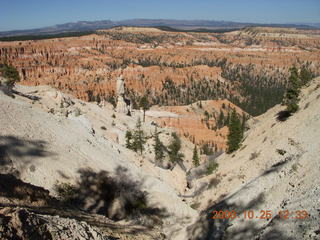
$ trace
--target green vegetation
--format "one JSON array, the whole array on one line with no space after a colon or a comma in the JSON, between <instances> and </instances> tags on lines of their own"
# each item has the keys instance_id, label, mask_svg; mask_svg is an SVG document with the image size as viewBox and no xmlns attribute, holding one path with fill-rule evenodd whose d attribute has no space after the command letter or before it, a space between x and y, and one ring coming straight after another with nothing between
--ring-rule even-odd
<instances>
[{"instance_id":1,"label":"green vegetation","mask_svg":"<svg viewBox=\"0 0 320 240\"><path fill-rule=\"evenodd\" d=\"M176 32L180 32L199 33L224 33L239 30L239 28L221 28L213 29L199 28L189 29L191 30L185 29L179 29L167 26L159 26L154 28L157 28L164 31Z\"/></svg>"},{"instance_id":2,"label":"green vegetation","mask_svg":"<svg viewBox=\"0 0 320 240\"><path fill-rule=\"evenodd\" d=\"M180 152L181 148L181 141L177 134L176 133L172 133L172 137L170 145L168 146L169 158L170 162L174 164L178 162L179 161L183 161L184 156L183 153Z\"/></svg>"},{"instance_id":3,"label":"green vegetation","mask_svg":"<svg viewBox=\"0 0 320 240\"><path fill-rule=\"evenodd\" d=\"M116 97L113 91L112 94L107 97L106 96L106 101L112 104L115 109L117 102L116 104L117 100L116 102Z\"/></svg>"},{"instance_id":4,"label":"green vegetation","mask_svg":"<svg viewBox=\"0 0 320 240\"><path fill-rule=\"evenodd\" d=\"M290 74L289 81L288 88L287 88L283 102L287 107L285 110L291 114L299 110L299 96L301 91L301 87L305 85L309 82L310 82L313 76L313 75L307 66L303 65L300 70L300 74L296 66L291 67L290 71L291 75Z\"/></svg>"},{"instance_id":5,"label":"green vegetation","mask_svg":"<svg viewBox=\"0 0 320 240\"><path fill-rule=\"evenodd\" d=\"M172 42L177 42L181 41L184 37L184 35L179 33L173 34L167 35L169 34L160 34L154 35L146 34L141 32L137 33L132 32L116 31L109 31L101 32L97 31L97 34L102 35L108 36L109 37L113 40L121 40L134 43L141 44L147 43L154 44L155 48L158 44Z\"/></svg>"},{"instance_id":6,"label":"green vegetation","mask_svg":"<svg viewBox=\"0 0 320 240\"><path fill-rule=\"evenodd\" d=\"M311 71L306 65L303 65L300 70L300 74L299 76L301 80L303 86L304 85L305 85L312 80L313 76L314 77L312 72Z\"/></svg>"},{"instance_id":7,"label":"green vegetation","mask_svg":"<svg viewBox=\"0 0 320 240\"><path fill-rule=\"evenodd\" d=\"M214 144L214 148L213 150L213 146L212 146L207 143L206 143L202 145L200 151L201 149L201 153L206 155L208 156L213 154L213 153L218 151L217 146L218 145Z\"/></svg>"},{"instance_id":8,"label":"green vegetation","mask_svg":"<svg viewBox=\"0 0 320 240\"><path fill-rule=\"evenodd\" d=\"M220 112L217 123L217 128L219 129L223 127L228 124L228 120L229 116L228 117L226 120L224 114L222 110L220 110Z\"/></svg>"},{"instance_id":9,"label":"green vegetation","mask_svg":"<svg viewBox=\"0 0 320 240\"><path fill-rule=\"evenodd\" d=\"M287 107L287 109L286 110L291 113L293 113L297 111L299 107L298 105L299 101L300 88L302 83L301 82L299 78L298 71L298 70L294 65L290 70L291 74L289 78L289 85L285 95L284 102Z\"/></svg>"},{"instance_id":10,"label":"green vegetation","mask_svg":"<svg viewBox=\"0 0 320 240\"><path fill-rule=\"evenodd\" d=\"M54 188L60 201L72 207L84 211L104 215L113 220L132 219L138 216L146 215L150 217L150 212L154 216L162 217L162 210L148 206L147 196L148 196L147 192L140 189L142 182L133 180L128 173L127 169L119 166L112 177L105 171L95 172L90 169L78 169L79 177L74 185L67 183L57 183ZM116 209L114 207L114 202L118 202L122 205Z\"/></svg>"},{"instance_id":11,"label":"green vegetation","mask_svg":"<svg viewBox=\"0 0 320 240\"><path fill-rule=\"evenodd\" d=\"M125 137L126 139L126 148L131 149L132 149L132 138L133 136L131 131L129 130L127 130L126 133Z\"/></svg>"},{"instance_id":12,"label":"green vegetation","mask_svg":"<svg viewBox=\"0 0 320 240\"><path fill-rule=\"evenodd\" d=\"M7 79L6 85L10 87L13 87L16 82L20 81L20 77L18 72L16 68L11 65L5 64L0 64L0 72L3 77Z\"/></svg>"},{"instance_id":13,"label":"green vegetation","mask_svg":"<svg viewBox=\"0 0 320 240\"><path fill-rule=\"evenodd\" d=\"M139 104L140 108L144 109L143 110L143 114L144 112L143 117L143 122L145 122L145 115L146 109L147 111L150 107L147 97L148 96L143 96L140 100Z\"/></svg>"},{"instance_id":14,"label":"green vegetation","mask_svg":"<svg viewBox=\"0 0 320 240\"><path fill-rule=\"evenodd\" d=\"M76 188L76 187L69 183L56 183L54 186L54 190L56 193L59 199L63 202L69 204L73 203L75 199L77 193Z\"/></svg>"},{"instance_id":15,"label":"green vegetation","mask_svg":"<svg viewBox=\"0 0 320 240\"><path fill-rule=\"evenodd\" d=\"M137 152L139 150L141 155L144 149L144 146L145 142L146 142L144 133L141 127L141 122L140 118L138 118L135 131L134 130L133 136L132 149Z\"/></svg>"},{"instance_id":16,"label":"green vegetation","mask_svg":"<svg viewBox=\"0 0 320 240\"><path fill-rule=\"evenodd\" d=\"M205 59L194 59L189 63L180 63L174 62L170 63L162 62L160 58L155 58L147 57L138 59L138 63L127 59L126 61L131 63L140 65L144 67L151 66L178 68L190 67L200 65L206 65L210 67L220 67L222 70L222 77L228 80L224 82L215 81L215 79L199 78L194 74L187 75L187 81L181 84L176 83L168 76L162 83L162 89L161 93L153 92L149 88L147 95L151 105L163 105L167 106L174 105L187 105L204 100L219 99L228 99L251 115L256 117L275 105L281 103L285 90L287 82L282 80L287 78L287 71L276 69L269 69L267 73L265 69L257 69L256 65L250 64L245 65L228 63L226 59L219 59L213 60ZM140 96L131 89L127 89L127 94L133 102L139 102ZM220 128L224 125L222 120L224 116L220 116ZM237 94L229 94L233 92Z\"/></svg>"},{"instance_id":17,"label":"green vegetation","mask_svg":"<svg viewBox=\"0 0 320 240\"><path fill-rule=\"evenodd\" d=\"M142 130L141 121L139 117L136 124L136 128L133 133L132 135L131 131L129 131L126 132L126 147L135 151L136 152L140 152L141 155L144 149L144 145L146 142L144 131Z\"/></svg>"},{"instance_id":18,"label":"green vegetation","mask_svg":"<svg viewBox=\"0 0 320 240\"><path fill-rule=\"evenodd\" d=\"M94 31L84 31L80 32L71 32L55 34L51 34L41 35L43 34L35 35L30 35L16 36L4 37L0 37L0 41L4 41L8 42L13 41L21 41L34 40L51 39L55 38L74 37L78 37L93 34L96 32Z\"/></svg>"},{"instance_id":19,"label":"green vegetation","mask_svg":"<svg viewBox=\"0 0 320 240\"><path fill-rule=\"evenodd\" d=\"M233 87L239 95L230 96L228 99L235 104L253 116L259 115L265 112L270 108L277 104L281 103L284 94L285 88L285 82L281 79L284 79L286 73L277 71L271 72L266 74L265 70L261 70L255 69L254 65L251 64L247 65L242 65L238 64L232 67L228 65L222 69L222 76L230 81L235 84L239 84L238 87Z\"/></svg>"},{"instance_id":20,"label":"green vegetation","mask_svg":"<svg viewBox=\"0 0 320 240\"><path fill-rule=\"evenodd\" d=\"M243 136L243 131L241 122L235 110L231 114L229 126L229 131L227 144L228 146L227 153L231 153L239 149Z\"/></svg>"},{"instance_id":21,"label":"green vegetation","mask_svg":"<svg viewBox=\"0 0 320 240\"><path fill-rule=\"evenodd\" d=\"M194 166L197 167L200 165L199 161L199 157L198 152L196 145L195 146L193 152L193 157L192 158Z\"/></svg>"},{"instance_id":22,"label":"green vegetation","mask_svg":"<svg viewBox=\"0 0 320 240\"><path fill-rule=\"evenodd\" d=\"M280 149L278 149L276 150L278 154L282 155L282 156L286 154L286 150Z\"/></svg>"},{"instance_id":23,"label":"green vegetation","mask_svg":"<svg viewBox=\"0 0 320 240\"><path fill-rule=\"evenodd\" d=\"M164 153L165 149L166 149L163 143L160 141L159 136L159 132L157 132L157 128L155 129L154 138L154 146L155 158L155 162L158 163L162 163L163 160L165 156Z\"/></svg>"},{"instance_id":24,"label":"green vegetation","mask_svg":"<svg viewBox=\"0 0 320 240\"><path fill-rule=\"evenodd\" d=\"M206 173L206 175L209 175L213 173L218 167L219 166L218 163L213 162L211 163L207 166Z\"/></svg>"}]
</instances>

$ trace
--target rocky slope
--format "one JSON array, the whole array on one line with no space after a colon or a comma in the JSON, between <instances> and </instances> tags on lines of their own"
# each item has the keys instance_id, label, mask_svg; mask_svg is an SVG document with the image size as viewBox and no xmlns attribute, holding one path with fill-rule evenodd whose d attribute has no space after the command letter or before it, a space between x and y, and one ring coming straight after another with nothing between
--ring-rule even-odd
<instances>
[{"instance_id":1,"label":"rocky slope","mask_svg":"<svg viewBox=\"0 0 320 240\"><path fill-rule=\"evenodd\" d=\"M141 226L123 223L115 222L103 216L77 210L60 202L56 199L49 195L49 191L24 182L9 174L0 174L0 239L7 239L31 240L44 239L49 239L53 240L64 239L79 239L83 240L88 239L128 239L162 239L164 235L153 229Z\"/></svg>"},{"instance_id":2,"label":"rocky slope","mask_svg":"<svg viewBox=\"0 0 320 240\"><path fill-rule=\"evenodd\" d=\"M187 175L193 176L198 169L192 165L192 150L194 145L185 138L182 142L182 149L185 156L184 169L178 165L171 170L157 167L153 160L154 156L152 151L153 139L149 137L143 156L125 148L125 131L134 128L138 117L142 118L142 112L135 110L131 117L114 111L112 105L103 101L99 104L85 102L46 86L29 87L18 85L13 98L0 93L0 163L1 167L0 184L0 222L2 238L30 236L39 236L45 239L69 238L74 239L160 239L164 237L175 240L196 239L319 239L319 160L320 118L318 108L320 100L320 78L316 78L302 92L299 111L285 121L279 121L278 115L285 107L276 106L263 115L249 120L248 125L250 129L245 133L245 138L240 149L232 155L223 154L215 160L219 165L213 173L206 176L195 177L189 182ZM115 200L110 203L111 208L104 208L106 196L100 186L108 186L109 177L125 179L125 192L129 192L134 186L147 193L149 211L146 216L137 215L133 222L126 220L115 222L101 215L101 210L108 216L115 216L123 214L121 202ZM173 118L180 115L198 116L213 107L220 107L225 100L203 102L202 108L189 106L152 109L147 114L147 122L142 124L144 132L150 137L155 129L155 119L162 116ZM57 196L54 190L56 183L68 183L75 184L82 183L77 190L80 194L85 193L83 211L67 208L51 196ZM212 219L214 210L235 210L239 218L234 219ZM158 127L161 140L167 145L170 140L171 129ZM300 217L302 219L280 219L278 212L290 210L289 218ZM255 219L244 219L244 211L254 211ZM261 211L270 211L272 215L266 219L260 219ZM24 181L15 180L7 174L12 174ZM31 226L44 226L37 232ZM308 212L308 216L301 217L303 210ZM107 176L108 181L103 180L100 176ZM83 188L89 184L88 192ZM199 169L207 167L203 164Z\"/></svg>"},{"instance_id":3,"label":"rocky slope","mask_svg":"<svg viewBox=\"0 0 320 240\"><path fill-rule=\"evenodd\" d=\"M12 173L29 183L46 188L54 194L53 188L56 183L76 183L81 176L81 169L89 169L94 172L106 171L112 176L120 176L136 183L142 191L148 192L148 203L151 208L163 209L166 216L163 220L164 232L168 235L174 235L177 229L185 227L185 223L192 220L196 215L196 211L191 208L177 196L185 191L186 185L185 172L178 166L171 171L167 169L163 169L155 166L151 150L153 142L152 137L148 140L145 158L125 148L124 136L127 129L134 129L137 117L143 117L140 111L135 112L133 117L126 116L115 112L110 104L103 104L99 106L94 103L86 103L70 97L45 86L32 88L20 86L16 87L24 96L17 95L14 99L1 93L0 120L0 129L1 135L0 142L2 163L5 167L6 173ZM183 142L186 156L185 167L190 168L191 153L192 149L188 142ZM151 135L154 131L155 126L148 122L143 127L146 134ZM169 143L170 131L164 131L161 138ZM24 97L30 95L34 96L34 100Z\"/></svg>"},{"instance_id":4,"label":"rocky slope","mask_svg":"<svg viewBox=\"0 0 320 240\"><path fill-rule=\"evenodd\" d=\"M193 200L199 203L199 208L204 210L201 217L196 224L189 228L190 239L320 239L320 229L319 200L320 192L319 185L320 163L319 159L320 119L319 105L320 101L320 78L315 78L311 84L302 91L299 111L284 122L277 119L278 115L284 108L283 106L276 106L263 115L253 119L250 124L250 129L247 133L241 149L230 155L224 154L218 158L219 168L213 175L198 180L198 187L206 184L204 190ZM218 211L231 210L236 211L239 218L233 219L213 219L212 211ZM244 219L244 212L252 210L255 214L252 219ZM264 211L270 211L272 216L267 219L260 219ZM288 219L284 219L278 211L289 211ZM309 215L300 215L302 211L306 211Z\"/></svg>"}]
</instances>

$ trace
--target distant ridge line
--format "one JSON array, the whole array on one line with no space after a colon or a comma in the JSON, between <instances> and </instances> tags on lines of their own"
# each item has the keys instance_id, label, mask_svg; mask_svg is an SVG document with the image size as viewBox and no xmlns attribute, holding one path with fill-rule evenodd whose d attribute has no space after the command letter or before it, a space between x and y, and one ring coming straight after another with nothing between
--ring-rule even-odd
<instances>
[{"instance_id":1,"label":"distant ridge line","mask_svg":"<svg viewBox=\"0 0 320 240\"><path fill-rule=\"evenodd\" d=\"M0 37L31 35L43 35L58 34L70 32L79 32L92 31L100 29L108 29L119 26L149 27L166 27L174 29L176 31L208 31L220 29L240 29L246 27L284 27L288 28L311 29L320 29L320 24L276 24L246 23L227 21L201 20L183 20L161 19L128 19L130 20L114 21L109 20L93 21L82 21L65 23L47 27L31 29L22 30L4 31L0 32Z\"/></svg>"}]
</instances>

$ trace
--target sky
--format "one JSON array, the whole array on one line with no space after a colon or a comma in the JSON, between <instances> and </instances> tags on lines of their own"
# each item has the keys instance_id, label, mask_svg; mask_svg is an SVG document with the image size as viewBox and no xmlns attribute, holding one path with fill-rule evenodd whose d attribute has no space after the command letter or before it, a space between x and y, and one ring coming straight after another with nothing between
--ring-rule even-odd
<instances>
[{"instance_id":1,"label":"sky","mask_svg":"<svg viewBox=\"0 0 320 240\"><path fill-rule=\"evenodd\" d=\"M320 23L320 0L160 0L53 0L0 0L0 31L16 30L43 27L69 22L84 21L107 20L123 20L135 18L159 19L202 20L219 20L245 22L260 23L300 23L315 22Z\"/></svg>"}]
</instances>

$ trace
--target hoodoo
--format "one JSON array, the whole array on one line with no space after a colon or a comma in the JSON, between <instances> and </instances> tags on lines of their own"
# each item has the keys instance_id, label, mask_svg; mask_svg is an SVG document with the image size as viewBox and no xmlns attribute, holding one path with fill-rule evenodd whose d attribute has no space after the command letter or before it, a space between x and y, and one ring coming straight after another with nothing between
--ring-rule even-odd
<instances>
[{"instance_id":1,"label":"hoodoo","mask_svg":"<svg viewBox=\"0 0 320 240\"><path fill-rule=\"evenodd\" d=\"M132 110L131 107L131 102L130 100L125 98L125 85L124 81L125 81L122 75L120 75L117 79L116 85L117 89L117 100L116 111L120 113L125 113L123 114L131 115Z\"/></svg>"}]
</instances>

